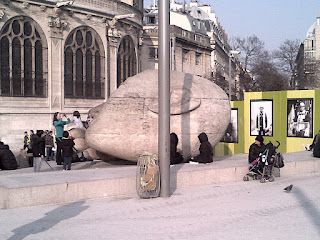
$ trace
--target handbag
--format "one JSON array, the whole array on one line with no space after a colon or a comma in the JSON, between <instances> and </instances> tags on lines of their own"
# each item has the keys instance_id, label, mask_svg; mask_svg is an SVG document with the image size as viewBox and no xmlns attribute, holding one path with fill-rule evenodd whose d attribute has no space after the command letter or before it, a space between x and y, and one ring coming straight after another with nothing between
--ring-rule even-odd
<instances>
[{"instance_id":1,"label":"handbag","mask_svg":"<svg viewBox=\"0 0 320 240\"><path fill-rule=\"evenodd\" d=\"M274 167L279 168L285 167L284 166L284 158L282 154L283 153L278 152L280 153L276 153L274 163Z\"/></svg>"}]
</instances>

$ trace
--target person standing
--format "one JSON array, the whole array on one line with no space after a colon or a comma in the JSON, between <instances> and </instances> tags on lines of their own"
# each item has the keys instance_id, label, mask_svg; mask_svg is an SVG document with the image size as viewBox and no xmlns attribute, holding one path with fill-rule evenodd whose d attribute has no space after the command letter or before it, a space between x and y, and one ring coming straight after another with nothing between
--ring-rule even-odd
<instances>
[{"instance_id":1,"label":"person standing","mask_svg":"<svg viewBox=\"0 0 320 240\"><path fill-rule=\"evenodd\" d=\"M33 143L33 141L36 136L36 133L35 135L33 130L30 130L30 132L28 144L28 148L31 149L32 149Z\"/></svg>"},{"instance_id":2,"label":"person standing","mask_svg":"<svg viewBox=\"0 0 320 240\"><path fill-rule=\"evenodd\" d=\"M33 167L33 153L32 149L33 145L33 140L35 139L36 135L33 130L30 130L30 133L27 144L28 144L27 151L27 155L30 168L31 167Z\"/></svg>"},{"instance_id":3,"label":"person standing","mask_svg":"<svg viewBox=\"0 0 320 240\"><path fill-rule=\"evenodd\" d=\"M72 121L75 125L75 128L85 129L82 121L80 115L79 111L74 111L73 113L73 117Z\"/></svg>"},{"instance_id":4,"label":"person standing","mask_svg":"<svg viewBox=\"0 0 320 240\"><path fill-rule=\"evenodd\" d=\"M80 114L78 111L74 111L73 114L73 118L72 122L75 124L74 128L78 128L83 130L84 131L87 129L85 128L81 119ZM86 161L86 157L85 159L83 152L77 151L77 153L78 157L82 160L80 161Z\"/></svg>"},{"instance_id":5,"label":"person standing","mask_svg":"<svg viewBox=\"0 0 320 240\"><path fill-rule=\"evenodd\" d=\"M33 141L33 149L32 147L33 155L33 163L34 171L36 172L40 172L41 165L41 161L44 159L45 153L45 144L44 131L42 130L37 130L36 136Z\"/></svg>"},{"instance_id":6,"label":"person standing","mask_svg":"<svg viewBox=\"0 0 320 240\"><path fill-rule=\"evenodd\" d=\"M63 134L63 136L61 144L62 154L64 162L63 165L63 171L67 170L71 170L72 157L73 153L73 148L75 144L73 140L70 138L69 137L69 133L66 131L64 131Z\"/></svg>"},{"instance_id":7,"label":"person standing","mask_svg":"<svg viewBox=\"0 0 320 240\"><path fill-rule=\"evenodd\" d=\"M53 160L53 153L52 149L54 146L54 140L52 135L52 131L48 131L46 135L45 134L45 139L46 155L46 160L48 161Z\"/></svg>"},{"instance_id":8,"label":"person standing","mask_svg":"<svg viewBox=\"0 0 320 240\"><path fill-rule=\"evenodd\" d=\"M56 130L56 134L55 136L56 140L56 144L57 148L56 149L56 159L57 165L62 165L61 148L61 143L63 135L64 127L64 125L66 125L70 123L72 121L68 118L67 118L66 114L62 114L58 112L57 111L54 115L53 120L53 124ZM67 119L67 121L63 121L63 117Z\"/></svg>"},{"instance_id":9,"label":"person standing","mask_svg":"<svg viewBox=\"0 0 320 240\"><path fill-rule=\"evenodd\" d=\"M24 143L23 150L27 149L28 147L28 143L30 140L29 136L26 130L24 133Z\"/></svg>"}]
</instances>

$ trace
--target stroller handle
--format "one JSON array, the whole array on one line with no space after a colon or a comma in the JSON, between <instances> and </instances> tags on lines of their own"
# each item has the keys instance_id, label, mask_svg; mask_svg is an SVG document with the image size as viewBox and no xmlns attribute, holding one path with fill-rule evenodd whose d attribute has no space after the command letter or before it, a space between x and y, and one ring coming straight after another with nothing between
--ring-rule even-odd
<instances>
[{"instance_id":1,"label":"stroller handle","mask_svg":"<svg viewBox=\"0 0 320 240\"><path fill-rule=\"evenodd\" d=\"M278 148L280 146L280 142L276 140L276 141L278 144L276 147Z\"/></svg>"}]
</instances>

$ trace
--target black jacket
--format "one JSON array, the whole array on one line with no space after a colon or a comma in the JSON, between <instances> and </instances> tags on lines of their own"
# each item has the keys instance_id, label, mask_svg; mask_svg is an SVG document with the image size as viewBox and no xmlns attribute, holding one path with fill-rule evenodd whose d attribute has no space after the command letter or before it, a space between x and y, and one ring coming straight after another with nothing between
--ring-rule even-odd
<instances>
[{"instance_id":1,"label":"black jacket","mask_svg":"<svg viewBox=\"0 0 320 240\"><path fill-rule=\"evenodd\" d=\"M313 148L313 156L319 158L320 158L320 141L319 140L317 141L316 142Z\"/></svg>"},{"instance_id":2,"label":"black jacket","mask_svg":"<svg viewBox=\"0 0 320 240\"><path fill-rule=\"evenodd\" d=\"M183 158L181 154L178 151L177 153L178 138L176 134L175 133L171 133L170 136L170 164L178 164L183 162Z\"/></svg>"},{"instance_id":3,"label":"black jacket","mask_svg":"<svg viewBox=\"0 0 320 240\"><path fill-rule=\"evenodd\" d=\"M62 157L72 157L73 155L73 147L75 144L73 140L68 138L69 139L63 138L62 137L61 145L62 153Z\"/></svg>"},{"instance_id":4,"label":"black jacket","mask_svg":"<svg viewBox=\"0 0 320 240\"><path fill-rule=\"evenodd\" d=\"M5 170L14 170L18 167L16 159L14 155L11 150L10 150L8 145L0 144L0 169Z\"/></svg>"},{"instance_id":5,"label":"black jacket","mask_svg":"<svg viewBox=\"0 0 320 240\"><path fill-rule=\"evenodd\" d=\"M265 149L265 145L263 144L260 146L258 146L258 145L254 143L250 146L249 151L248 162L251 163L256 159L258 158L260 153L262 153Z\"/></svg>"},{"instance_id":6,"label":"black jacket","mask_svg":"<svg viewBox=\"0 0 320 240\"><path fill-rule=\"evenodd\" d=\"M202 133L198 136L200 143L199 152L201 153L195 157L194 156L194 161L201 163L211 163L213 160L213 148L209 141L207 135L204 133Z\"/></svg>"},{"instance_id":7,"label":"black jacket","mask_svg":"<svg viewBox=\"0 0 320 240\"><path fill-rule=\"evenodd\" d=\"M46 138L37 136L33 138L32 150L33 152L33 157L39 157L42 156L40 155L45 156L45 139Z\"/></svg>"}]
</instances>

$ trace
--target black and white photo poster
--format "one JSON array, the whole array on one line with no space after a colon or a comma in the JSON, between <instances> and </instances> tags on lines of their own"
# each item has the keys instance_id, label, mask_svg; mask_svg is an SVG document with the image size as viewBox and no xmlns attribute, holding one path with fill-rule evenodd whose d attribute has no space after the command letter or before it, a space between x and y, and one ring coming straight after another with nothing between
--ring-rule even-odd
<instances>
[{"instance_id":1,"label":"black and white photo poster","mask_svg":"<svg viewBox=\"0 0 320 240\"><path fill-rule=\"evenodd\" d=\"M224 136L221 140L221 142L232 143L238 143L238 110L237 108L233 108L232 107L231 112L230 122Z\"/></svg>"},{"instance_id":2,"label":"black and white photo poster","mask_svg":"<svg viewBox=\"0 0 320 240\"><path fill-rule=\"evenodd\" d=\"M250 131L251 129L250 135L255 136L259 135L266 136L273 136L273 101L271 100L251 100L250 103Z\"/></svg>"},{"instance_id":3,"label":"black and white photo poster","mask_svg":"<svg viewBox=\"0 0 320 240\"><path fill-rule=\"evenodd\" d=\"M290 137L301 137L312 138L313 136L313 99L288 99L287 108L287 127L287 136Z\"/></svg>"}]
</instances>

